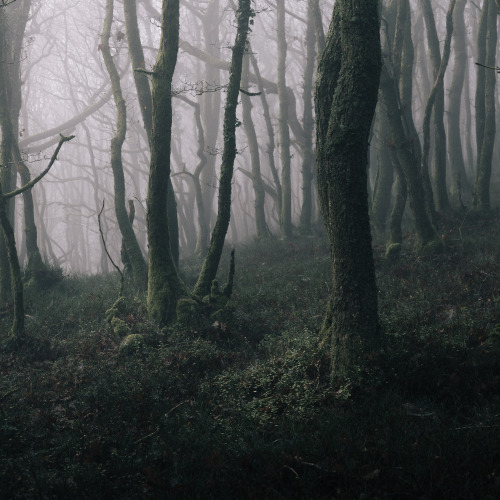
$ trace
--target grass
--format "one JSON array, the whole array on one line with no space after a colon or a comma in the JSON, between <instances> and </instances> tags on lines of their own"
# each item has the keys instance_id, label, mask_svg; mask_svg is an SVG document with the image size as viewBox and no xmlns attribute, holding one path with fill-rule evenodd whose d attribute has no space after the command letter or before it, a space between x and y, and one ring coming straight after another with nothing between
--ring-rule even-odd
<instances>
[{"instance_id":1,"label":"grass","mask_svg":"<svg viewBox=\"0 0 500 500\"><path fill-rule=\"evenodd\" d=\"M116 300L119 284L115 276L68 277L43 293L27 294L27 328L30 339L15 352L0 352L0 498L246 498L250 499L393 498L496 498L500 496L500 240L497 216L487 219L469 216L465 220L444 220L441 230L448 244L445 254L423 258L413 254L407 241L401 260L393 264L383 261L383 247L375 247L381 321L384 335L380 349L368 355L358 377L337 388L330 385L328 354L318 348L318 335L331 281L328 244L323 237L238 246L232 316L201 331L171 328L160 331L145 318L145 297L129 291L126 310L121 316L129 332L143 334L146 346L127 356L117 353L121 339L105 321L105 312ZM200 262L187 259L182 266L186 283L193 284ZM9 316L0 317L0 331L8 330ZM227 255L219 280L225 281Z\"/></svg>"}]
</instances>

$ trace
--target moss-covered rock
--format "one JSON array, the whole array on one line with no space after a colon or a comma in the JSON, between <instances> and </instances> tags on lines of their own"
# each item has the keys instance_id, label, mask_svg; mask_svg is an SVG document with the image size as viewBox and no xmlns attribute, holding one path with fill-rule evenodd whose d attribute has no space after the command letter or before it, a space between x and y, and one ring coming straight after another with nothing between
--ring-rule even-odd
<instances>
[{"instance_id":1,"label":"moss-covered rock","mask_svg":"<svg viewBox=\"0 0 500 500\"><path fill-rule=\"evenodd\" d=\"M119 346L118 351L120 355L125 356L135 354L139 354L143 352L145 346L145 342L143 336L139 334L128 334L122 341Z\"/></svg>"}]
</instances>

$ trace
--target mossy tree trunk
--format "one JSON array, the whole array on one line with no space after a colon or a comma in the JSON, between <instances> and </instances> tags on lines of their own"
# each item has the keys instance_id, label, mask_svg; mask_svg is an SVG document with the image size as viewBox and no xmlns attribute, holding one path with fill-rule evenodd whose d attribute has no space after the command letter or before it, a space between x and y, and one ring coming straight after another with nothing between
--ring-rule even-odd
<instances>
[{"instance_id":1,"label":"mossy tree trunk","mask_svg":"<svg viewBox=\"0 0 500 500\"><path fill-rule=\"evenodd\" d=\"M304 70L303 101L304 108L303 113L304 145L303 150L302 173L302 192L303 196L302 207L300 217L299 230L301 234L307 235L311 233L312 213L312 183L315 160L313 150L313 134L314 126L312 97L313 89L313 77L315 66L316 53L315 46L316 38L315 33L314 4L316 0L309 0L308 5L305 43L306 47L306 61Z\"/></svg>"},{"instance_id":2,"label":"mossy tree trunk","mask_svg":"<svg viewBox=\"0 0 500 500\"><path fill-rule=\"evenodd\" d=\"M161 325L171 322L175 317L176 303L185 289L178 275L176 266L171 253L166 201L169 193L171 140L172 130L172 97L171 92L173 76L177 60L179 37L179 0L163 0L161 19L161 36L159 50L152 77L152 111L151 159L148 185L147 204L147 223L149 248L148 271L148 312L151 318Z\"/></svg>"},{"instance_id":3,"label":"mossy tree trunk","mask_svg":"<svg viewBox=\"0 0 500 500\"><path fill-rule=\"evenodd\" d=\"M438 211L448 210L450 206L447 192L446 177L446 134L444 124L444 88L443 79L438 79L442 59L440 50L438 33L436 27L433 9L430 0L422 0L420 3L422 9L426 27L428 47L433 69L433 78L437 85L436 90L432 91L435 95L433 108L434 128L434 150L433 167L434 185L435 203ZM427 164L421 168L428 168Z\"/></svg>"},{"instance_id":4,"label":"mossy tree trunk","mask_svg":"<svg viewBox=\"0 0 500 500\"><path fill-rule=\"evenodd\" d=\"M250 17L254 14L249 0L239 0L237 12L237 30L236 39L232 51L232 57L225 109L223 130L224 142L219 187L217 219L212 234L209 249L193 292L200 297L209 294L212 283L216 276L230 220L231 204L231 189L236 151L236 129L237 121L236 112L240 90L243 61L247 43Z\"/></svg>"},{"instance_id":5,"label":"mossy tree trunk","mask_svg":"<svg viewBox=\"0 0 500 500\"><path fill-rule=\"evenodd\" d=\"M496 72L491 69L486 69L484 89L484 126L482 136L482 141L478 159L475 195L475 207L479 210L490 210L490 186L493 154L496 131L496 105L495 100ZM486 60L485 65L491 68L495 67L497 44L497 11L496 4L491 0L485 0L483 11L483 17L487 8ZM480 112L477 108L478 104L476 102L476 113Z\"/></svg>"},{"instance_id":6,"label":"mossy tree trunk","mask_svg":"<svg viewBox=\"0 0 500 500\"><path fill-rule=\"evenodd\" d=\"M148 77L145 73L136 70L145 68L145 59L141 41L137 17L137 8L135 0L124 0L123 4L130 59L132 64L135 84L144 127L146 131L151 150L152 126L152 99L150 86ZM167 218L169 230L169 240L172 254L175 264L178 265L179 255L179 240L178 236L179 232L177 214L177 207L173 187L169 176L168 185L168 190L170 194L167 198Z\"/></svg>"},{"instance_id":7,"label":"mossy tree trunk","mask_svg":"<svg viewBox=\"0 0 500 500\"><path fill-rule=\"evenodd\" d=\"M101 39L102 54L106 68L110 78L117 115L116 129L115 134L111 141L111 164L114 182L114 193L115 213L131 267L135 286L145 289L147 276L147 267L127 212L126 206L125 183L122 159L122 148L125 138L127 126L126 121L126 104L122 92L119 74L112 58L109 45L114 9L114 0L107 0L106 11Z\"/></svg>"},{"instance_id":8,"label":"mossy tree trunk","mask_svg":"<svg viewBox=\"0 0 500 500\"><path fill-rule=\"evenodd\" d=\"M265 194L263 182L261 174L260 157L256 132L252 117L252 104L250 95L242 93L241 97L242 105L242 120L248 143L251 161L252 181L255 197L254 207L257 238L262 239L268 238L270 234L266 221L265 212ZM243 63L242 86L244 90L248 89L249 79L249 55L245 55Z\"/></svg>"},{"instance_id":9,"label":"mossy tree trunk","mask_svg":"<svg viewBox=\"0 0 500 500\"><path fill-rule=\"evenodd\" d=\"M368 212L367 185L367 157L369 133L376 105L381 63L378 6L378 0L336 0L325 49L319 62L315 101L317 124L317 150L318 184L322 213L329 237L332 257L332 290L322 334L332 341L332 376L345 377L360 360L361 351L378 338L380 331L377 303L377 297Z\"/></svg>"},{"instance_id":10,"label":"mossy tree trunk","mask_svg":"<svg viewBox=\"0 0 500 500\"><path fill-rule=\"evenodd\" d=\"M447 108L448 118L447 122L448 154L451 173L451 183L450 192L453 204L462 207L464 203L469 204L472 198L471 186L466 175L460 126L461 114L461 103L467 65L467 43L465 21L464 15L466 0L458 0L455 7L453 18L454 32L453 31L454 66L448 94L448 104Z\"/></svg>"},{"instance_id":11,"label":"mossy tree trunk","mask_svg":"<svg viewBox=\"0 0 500 500\"><path fill-rule=\"evenodd\" d=\"M437 44L437 52L434 48L433 65L439 54L439 67L434 72L435 80L426 104L424 115L423 128L423 148L421 169L423 172L428 170L428 158L430 150L430 124L432 111L434 110L434 122L436 131L435 144L435 151L434 166L436 194L436 202L439 210L445 210L450 208L447 192L446 183L446 136L443 137L444 131L444 124L443 120L444 108L444 76L449 60L453 27L453 12L456 4L456 0L451 0L446 18L446 35L444 44L442 58L439 52L439 45L436 34L436 39L431 42ZM444 155L444 164L442 163Z\"/></svg>"},{"instance_id":12,"label":"mossy tree trunk","mask_svg":"<svg viewBox=\"0 0 500 500\"><path fill-rule=\"evenodd\" d=\"M285 25L285 9L284 0L277 0L276 4L277 22L277 45L278 49L277 58L277 83L279 102L279 118L278 116L280 148L281 169L282 201L280 219L281 238L291 238L292 234L291 203L292 196L291 191L291 167L290 144L290 138L288 114L288 94L286 84L286 65L287 47Z\"/></svg>"}]
</instances>

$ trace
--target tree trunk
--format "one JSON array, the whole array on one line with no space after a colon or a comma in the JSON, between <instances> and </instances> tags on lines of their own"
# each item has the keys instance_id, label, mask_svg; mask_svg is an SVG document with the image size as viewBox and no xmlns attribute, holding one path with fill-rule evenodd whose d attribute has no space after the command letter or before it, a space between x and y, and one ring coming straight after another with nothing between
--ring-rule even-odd
<instances>
[{"instance_id":1,"label":"tree trunk","mask_svg":"<svg viewBox=\"0 0 500 500\"><path fill-rule=\"evenodd\" d=\"M323 216L329 237L332 259L332 290L322 333L332 341L332 375L342 377L346 376L360 358L359 348L363 349L379 336L377 297L368 212L367 185L367 158L369 133L376 105L380 71L380 52L378 0L336 0L324 52L319 63L315 102L317 122L317 148L318 186Z\"/></svg>"},{"instance_id":2,"label":"tree trunk","mask_svg":"<svg viewBox=\"0 0 500 500\"><path fill-rule=\"evenodd\" d=\"M496 106L495 99L496 73L493 69L486 69L484 91L484 124L481 147L478 159L478 164L476 182L475 205L478 210L490 210L490 185L494 144L496 132ZM485 64L491 68L495 67L497 40L497 10L496 6L492 0L485 0L483 11L483 15L487 12L486 56L486 60ZM478 104L476 102L476 113L480 112L477 108Z\"/></svg>"},{"instance_id":3,"label":"tree trunk","mask_svg":"<svg viewBox=\"0 0 500 500\"><path fill-rule=\"evenodd\" d=\"M446 134L444 124L444 85L442 79L438 83L435 91L435 98L433 110L434 124L434 167L433 171L434 177L435 197L435 201L438 211L448 210L450 207L447 191L446 180ZM433 80L437 81L439 71L441 64L441 56L434 15L430 0L422 0L420 4L422 8L427 31L428 48L430 53L433 70ZM427 164L423 166L423 168L427 168Z\"/></svg>"},{"instance_id":4,"label":"tree trunk","mask_svg":"<svg viewBox=\"0 0 500 500\"><path fill-rule=\"evenodd\" d=\"M302 189L303 197L299 228L301 234L307 235L311 234L312 212L312 183L314 163L313 142L313 136L314 122L312 108L313 74L314 74L316 53L315 48L315 42L316 40L314 18L315 0L309 0L308 8L305 43L306 45L306 62L304 70L303 105L304 105L303 118L304 140L302 171Z\"/></svg>"},{"instance_id":5,"label":"tree trunk","mask_svg":"<svg viewBox=\"0 0 500 500\"><path fill-rule=\"evenodd\" d=\"M257 137L252 117L252 106L251 97L243 93L241 97L242 105L242 119L248 143L251 161L252 181L255 197L255 202L254 204L255 212L256 234L258 239L264 239L270 236L269 230L267 226L265 214L265 193L261 175L260 158ZM248 76L249 72L249 54L244 59L243 66L242 87L247 90L249 80Z\"/></svg>"},{"instance_id":6,"label":"tree trunk","mask_svg":"<svg viewBox=\"0 0 500 500\"><path fill-rule=\"evenodd\" d=\"M122 147L125 140L126 130L126 104L122 94L120 79L119 75L110 52L109 41L113 18L114 0L107 0L106 12L101 40L102 53L105 65L110 78L117 115L116 132L111 141L111 166L113 171L115 212L119 227L130 263L135 285L143 289L146 285L147 267L127 212L126 206L125 183L122 159Z\"/></svg>"},{"instance_id":7,"label":"tree trunk","mask_svg":"<svg viewBox=\"0 0 500 500\"><path fill-rule=\"evenodd\" d=\"M147 223L149 250L148 283L148 310L150 317L161 325L165 325L174 319L177 301L185 289L178 275L175 263L172 257L166 206L166 200L169 192L171 139L172 131L172 105L171 86L177 59L179 35L179 0L163 0L161 20L161 33L160 46L152 77L152 99L153 107L151 145L151 160L149 176L147 202Z\"/></svg>"},{"instance_id":8,"label":"tree trunk","mask_svg":"<svg viewBox=\"0 0 500 500\"><path fill-rule=\"evenodd\" d=\"M438 117L440 113L444 113L444 88L443 82L450 55L451 39L453 31L453 12L456 4L456 0L450 0L450 3L446 18L446 35L443 50L443 56L439 55L439 66L437 72L435 71L435 80L426 104L424 115L423 130L423 143L422 164L421 169L423 172L428 171L428 159L430 148L430 123L432 111L434 108L435 127L436 131L435 148L437 155L435 158L435 174L436 196L438 209L443 210L449 209L449 204L446 187L446 162L442 166L442 152L446 158L446 138L441 137L441 127L444 134L444 125L442 117ZM441 103L441 96L443 99Z\"/></svg>"},{"instance_id":9,"label":"tree trunk","mask_svg":"<svg viewBox=\"0 0 500 500\"><path fill-rule=\"evenodd\" d=\"M137 69L143 69L145 65L145 60L137 19L137 9L135 0L124 0L124 10L129 50L129 55L132 63L134 79L141 113L149 144L151 150L152 126L152 99L151 92L147 75ZM171 195L167 199L167 217L171 250L174 261L177 267L179 258L179 250L177 209L174 192L169 176L168 183L168 190Z\"/></svg>"},{"instance_id":10,"label":"tree trunk","mask_svg":"<svg viewBox=\"0 0 500 500\"><path fill-rule=\"evenodd\" d=\"M458 0L455 7L453 20L454 30L454 65L452 77L448 94L448 116L447 125L448 147L448 154L451 171L451 194L454 204L463 208L464 200L468 205L472 198L471 188L466 174L463 154L461 133L460 128L462 96L467 65L467 52L466 41L467 43L464 15L466 0Z\"/></svg>"},{"instance_id":11,"label":"tree trunk","mask_svg":"<svg viewBox=\"0 0 500 500\"><path fill-rule=\"evenodd\" d=\"M279 101L279 116L278 120L279 126L280 153L282 170L281 175L282 197L282 202L280 218L281 234L282 238L291 238L292 234L291 203L291 168L290 145L290 137L288 119L288 94L286 84L286 63L287 47L285 25L285 11L284 0L277 0L276 4L277 8L277 43L278 47L277 62L277 82Z\"/></svg>"},{"instance_id":12,"label":"tree trunk","mask_svg":"<svg viewBox=\"0 0 500 500\"><path fill-rule=\"evenodd\" d=\"M211 285L216 276L229 224L231 211L231 186L233 175L234 162L236 154L236 111L239 97L243 60L246 48L250 18L254 14L249 0L239 0L237 14L237 30L236 39L232 51L232 58L224 117L224 148L222 158L219 187L217 220L211 236L210 246L193 292L199 296L206 296L210 291Z\"/></svg>"}]
</instances>

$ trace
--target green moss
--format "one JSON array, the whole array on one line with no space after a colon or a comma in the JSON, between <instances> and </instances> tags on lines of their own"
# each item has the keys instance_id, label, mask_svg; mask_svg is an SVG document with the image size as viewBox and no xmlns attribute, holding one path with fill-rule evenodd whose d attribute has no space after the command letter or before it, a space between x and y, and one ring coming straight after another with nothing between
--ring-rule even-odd
<instances>
[{"instance_id":1,"label":"green moss","mask_svg":"<svg viewBox=\"0 0 500 500\"><path fill-rule=\"evenodd\" d=\"M129 327L128 329L126 322L121 319L117 317L113 317L111 321L111 326L115 334L119 335L120 336L124 336L128 334L129 332Z\"/></svg>"},{"instance_id":2,"label":"green moss","mask_svg":"<svg viewBox=\"0 0 500 500\"><path fill-rule=\"evenodd\" d=\"M392 261L397 259L400 255L401 251L401 244L399 243L390 243L392 244L388 244L386 248L385 255L386 260Z\"/></svg>"},{"instance_id":3,"label":"green moss","mask_svg":"<svg viewBox=\"0 0 500 500\"><path fill-rule=\"evenodd\" d=\"M203 310L203 306L194 300L192 299L185 298L178 301L176 311L178 324L183 327L195 330L206 329L209 325L208 320L205 315Z\"/></svg>"},{"instance_id":4,"label":"green moss","mask_svg":"<svg viewBox=\"0 0 500 500\"><path fill-rule=\"evenodd\" d=\"M117 318L120 314L124 314L126 311L126 302L125 297L121 296L115 302L110 309L106 310L105 314L105 318L108 324L112 325L113 319Z\"/></svg>"},{"instance_id":5,"label":"green moss","mask_svg":"<svg viewBox=\"0 0 500 500\"><path fill-rule=\"evenodd\" d=\"M439 236L437 236L432 240L424 245L418 245L416 249L417 253L423 256L433 256L442 253L444 250L444 246L443 242Z\"/></svg>"},{"instance_id":6,"label":"green moss","mask_svg":"<svg viewBox=\"0 0 500 500\"><path fill-rule=\"evenodd\" d=\"M128 334L123 340L120 344L118 349L119 355L126 356L134 354L138 354L142 353L145 346L145 344L143 336L139 334Z\"/></svg>"}]
</instances>

